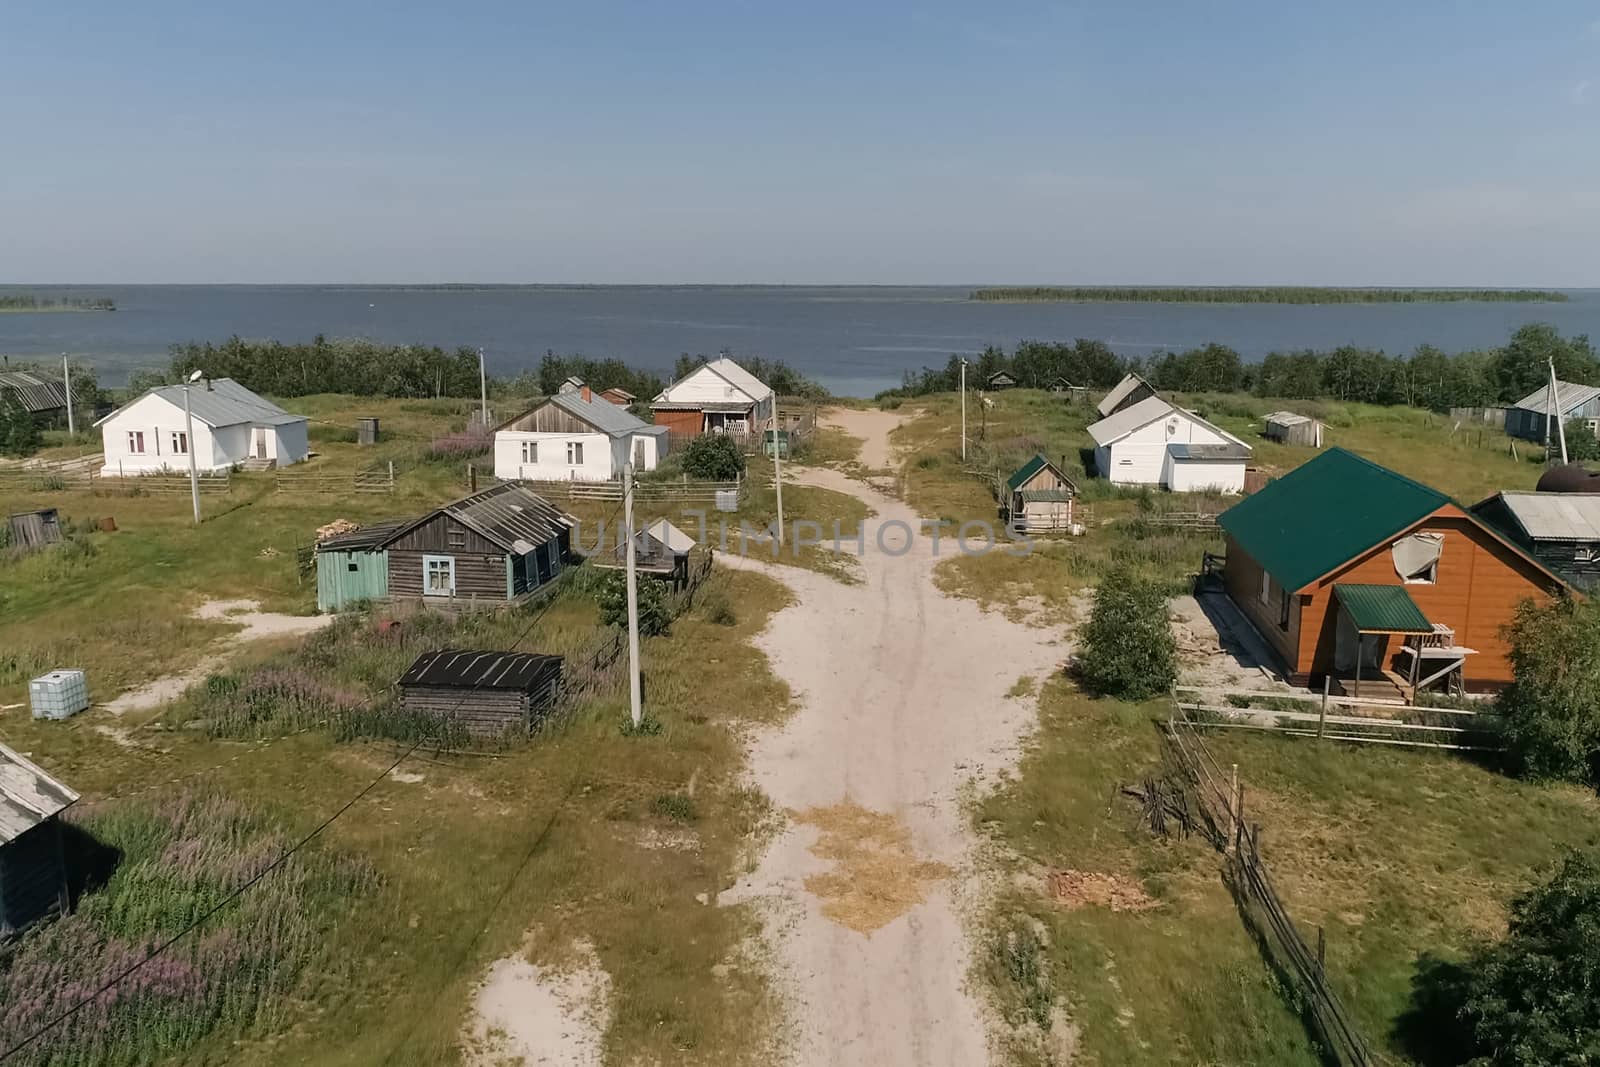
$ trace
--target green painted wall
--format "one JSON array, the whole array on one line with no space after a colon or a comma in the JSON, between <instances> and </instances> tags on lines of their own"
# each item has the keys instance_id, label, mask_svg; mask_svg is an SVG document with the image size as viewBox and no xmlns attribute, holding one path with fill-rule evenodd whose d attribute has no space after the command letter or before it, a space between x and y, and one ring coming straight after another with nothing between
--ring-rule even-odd
<instances>
[{"instance_id":1,"label":"green painted wall","mask_svg":"<svg viewBox=\"0 0 1600 1067\"><path fill-rule=\"evenodd\" d=\"M338 611L358 601L386 599L388 594L388 557L386 552L352 552L331 551L317 553L318 609L324 612Z\"/></svg>"}]
</instances>

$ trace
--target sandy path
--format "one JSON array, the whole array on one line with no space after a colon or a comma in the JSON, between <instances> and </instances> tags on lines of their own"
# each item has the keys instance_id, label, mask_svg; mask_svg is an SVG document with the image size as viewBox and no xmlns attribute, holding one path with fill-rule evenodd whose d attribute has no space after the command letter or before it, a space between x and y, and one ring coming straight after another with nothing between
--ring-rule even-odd
<instances>
[{"instance_id":1,"label":"sandy path","mask_svg":"<svg viewBox=\"0 0 1600 1067\"><path fill-rule=\"evenodd\" d=\"M896 465L888 433L906 421L905 417L893 412L874 409L861 410L840 408L828 411L822 417L823 424L841 429L847 434L862 439L860 462L866 468L876 470L892 468Z\"/></svg>"},{"instance_id":2,"label":"sandy path","mask_svg":"<svg viewBox=\"0 0 1600 1067\"><path fill-rule=\"evenodd\" d=\"M1014 762L1019 738L1033 721L1032 701L1008 698L1005 693L1022 675L1041 675L1059 665L1063 647L1050 636L939 592L932 583L933 543L925 536L912 537L908 552L895 557L875 547L881 529L891 552L907 542L901 524L920 525L909 507L833 470L795 470L797 480L856 495L874 508L859 585L849 586L797 568L763 568L796 590L796 602L776 615L758 641L797 696L799 710L784 726L758 736L751 748L752 771L760 787L792 817L755 872L721 897L724 901L759 900L775 912L776 952L793 1010L790 1045L796 1064L945 1065L968 1067L989 1062L985 1010L967 988L971 951L963 921L985 890L972 835L959 801L963 787ZM851 928L823 913L840 908L828 880L840 844L813 809L831 809L848 801L902 824L916 858L949 867L948 877L930 877L886 925ZM863 464L880 467L893 465L886 432L901 420L890 412L839 412L836 422L865 441ZM722 556L726 565L762 568L760 562ZM956 550L948 537L939 546L941 558ZM880 887L856 886L870 896Z\"/></svg>"}]
</instances>

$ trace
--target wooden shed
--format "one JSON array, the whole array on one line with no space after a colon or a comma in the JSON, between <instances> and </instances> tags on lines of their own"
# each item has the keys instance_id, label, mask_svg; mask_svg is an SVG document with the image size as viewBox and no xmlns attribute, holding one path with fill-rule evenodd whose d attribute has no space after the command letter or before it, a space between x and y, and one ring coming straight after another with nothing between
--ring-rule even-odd
<instances>
[{"instance_id":1,"label":"wooden shed","mask_svg":"<svg viewBox=\"0 0 1600 1067\"><path fill-rule=\"evenodd\" d=\"M447 649L423 653L399 680L402 710L458 721L476 738L526 736L552 707L560 689L563 659L559 656L515 652Z\"/></svg>"},{"instance_id":2,"label":"wooden shed","mask_svg":"<svg viewBox=\"0 0 1600 1067\"><path fill-rule=\"evenodd\" d=\"M1059 467L1041 454L1037 454L1007 480L1009 520L1012 527L1021 532L1070 531L1073 524L1076 486Z\"/></svg>"},{"instance_id":3,"label":"wooden shed","mask_svg":"<svg viewBox=\"0 0 1600 1067\"><path fill-rule=\"evenodd\" d=\"M33 549L62 542L62 532L57 509L52 508L12 514L8 517L9 542L11 546L27 549Z\"/></svg>"},{"instance_id":4,"label":"wooden shed","mask_svg":"<svg viewBox=\"0 0 1600 1067\"><path fill-rule=\"evenodd\" d=\"M986 388L991 391L997 391L1015 388L1018 384L1016 378L1006 370L997 370L989 375L986 380Z\"/></svg>"},{"instance_id":5,"label":"wooden shed","mask_svg":"<svg viewBox=\"0 0 1600 1067\"><path fill-rule=\"evenodd\" d=\"M1523 601L1545 602L1569 588L1558 575L1440 492L1335 446L1218 516L1226 538L1225 585L1229 596L1276 654L1292 684L1308 685L1330 677L1336 691L1409 698L1430 683L1474 690L1496 690L1513 680L1504 628Z\"/></svg>"},{"instance_id":6,"label":"wooden shed","mask_svg":"<svg viewBox=\"0 0 1600 1067\"><path fill-rule=\"evenodd\" d=\"M1600 493L1569 493L1505 491L1492 496L1470 508L1474 514L1577 588L1590 592L1600 586Z\"/></svg>"},{"instance_id":7,"label":"wooden shed","mask_svg":"<svg viewBox=\"0 0 1600 1067\"><path fill-rule=\"evenodd\" d=\"M1323 445L1323 425L1320 421L1297 413L1286 411L1276 411L1265 416L1263 434L1265 438L1282 443L1318 448Z\"/></svg>"},{"instance_id":8,"label":"wooden shed","mask_svg":"<svg viewBox=\"0 0 1600 1067\"><path fill-rule=\"evenodd\" d=\"M0 938L10 937L53 912L65 913L71 906L59 815L79 799L79 795L12 749L0 743Z\"/></svg>"},{"instance_id":9,"label":"wooden shed","mask_svg":"<svg viewBox=\"0 0 1600 1067\"><path fill-rule=\"evenodd\" d=\"M558 576L569 555L573 519L527 488L515 483L503 483L450 503L401 527L381 543L387 554L387 587L390 598L412 597L440 603L460 600L509 601L529 594Z\"/></svg>"},{"instance_id":10,"label":"wooden shed","mask_svg":"<svg viewBox=\"0 0 1600 1067\"><path fill-rule=\"evenodd\" d=\"M410 524L411 520L395 520L370 525L349 533L326 538L316 544L317 601L320 612L337 612L358 603L388 599L389 579L387 539Z\"/></svg>"}]
</instances>

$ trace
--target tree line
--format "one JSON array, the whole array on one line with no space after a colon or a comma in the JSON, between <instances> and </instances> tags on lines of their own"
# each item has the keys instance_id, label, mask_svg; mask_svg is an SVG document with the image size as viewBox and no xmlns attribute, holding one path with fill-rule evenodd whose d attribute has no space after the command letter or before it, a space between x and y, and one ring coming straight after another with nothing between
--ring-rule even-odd
<instances>
[{"instance_id":1,"label":"tree line","mask_svg":"<svg viewBox=\"0 0 1600 1067\"><path fill-rule=\"evenodd\" d=\"M1503 347L1450 354L1426 343L1407 355L1390 356L1382 350L1343 345L1330 351L1273 352L1257 365L1246 364L1235 350L1215 342L1181 352L1161 352L1144 359L1118 355L1105 342L1081 339L1068 343L1024 341L1009 354L992 345L966 367L969 388L981 388L992 374L1005 370L1024 388L1049 388L1057 379L1088 388L1108 388L1130 372L1142 374L1157 390L1180 392L1250 392L1263 397L1357 401L1381 405L1407 405L1439 411L1513 403L1547 384L1549 360L1563 381L1600 385L1600 358L1585 334L1567 338L1547 324L1529 324L1518 329ZM952 356L945 366L907 373L902 386L879 395L909 397L958 389L962 357Z\"/></svg>"},{"instance_id":2,"label":"tree line","mask_svg":"<svg viewBox=\"0 0 1600 1067\"><path fill-rule=\"evenodd\" d=\"M0 295L0 310L11 311L41 311L56 310L115 311L115 302L108 298L97 297L93 298L80 297L41 298L28 294Z\"/></svg>"},{"instance_id":3,"label":"tree line","mask_svg":"<svg viewBox=\"0 0 1600 1067\"><path fill-rule=\"evenodd\" d=\"M1440 289L1279 286L1275 287L992 287L973 290L968 299L979 301L1018 302L1150 302L1256 304L1436 303L1443 302L1564 302L1569 296L1559 291L1528 289Z\"/></svg>"}]
</instances>

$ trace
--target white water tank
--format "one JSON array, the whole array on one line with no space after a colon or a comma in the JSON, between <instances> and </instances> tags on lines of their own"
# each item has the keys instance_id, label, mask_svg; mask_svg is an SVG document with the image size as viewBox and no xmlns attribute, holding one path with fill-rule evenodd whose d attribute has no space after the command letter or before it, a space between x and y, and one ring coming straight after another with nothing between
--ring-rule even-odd
<instances>
[{"instance_id":1,"label":"white water tank","mask_svg":"<svg viewBox=\"0 0 1600 1067\"><path fill-rule=\"evenodd\" d=\"M89 704L85 672L81 670L66 669L53 671L30 681L30 692L33 718L58 720L68 718L86 709Z\"/></svg>"},{"instance_id":2,"label":"white water tank","mask_svg":"<svg viewBox=\"0 0 1600 1067\"><path fill-rule=\"evenodd\" d=\"M715 495L715 507L718 512L737 512L739 505L739 490L716 490Z\"/></svg>"}]
</instances>

